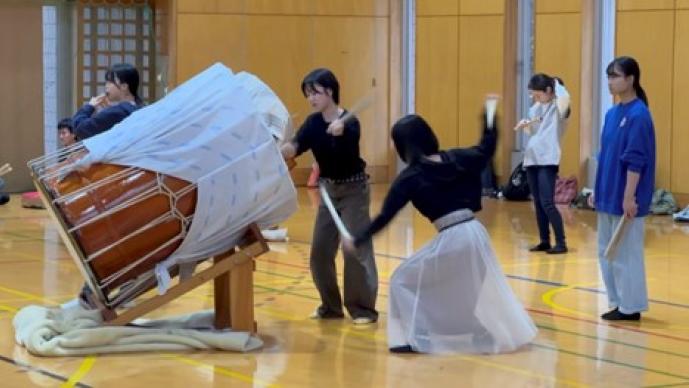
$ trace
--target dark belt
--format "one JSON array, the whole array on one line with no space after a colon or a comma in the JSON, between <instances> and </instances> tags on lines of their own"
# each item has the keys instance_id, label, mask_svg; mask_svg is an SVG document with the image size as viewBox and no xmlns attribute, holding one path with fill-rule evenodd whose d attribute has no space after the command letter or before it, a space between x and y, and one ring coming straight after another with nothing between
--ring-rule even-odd
<instances>
[{"instance_id":1,"label":"dark belt","mask_svg":"<svg viewBox=\"0 0 689 388\"><path fill-rule=\"evenodd\" d=\"M470 221L475 219L475 217L471 216L473 217L468 218L455 222L443 227L443 228L438 231L441 232L457 225Z\"/></svg>"},{"instance_id":2,"label":"dark belt","mask_svg":"<svg viewBox=\"0 0 689 388\"><path fill-rule=\"evenodd\" d=\"M319 180L331 184L339 184L359 182L368 180L369 175L364 172L361 172L346 178L338 178L336 179L324 177L320 177Z\"/></svg>"}]
</instances>

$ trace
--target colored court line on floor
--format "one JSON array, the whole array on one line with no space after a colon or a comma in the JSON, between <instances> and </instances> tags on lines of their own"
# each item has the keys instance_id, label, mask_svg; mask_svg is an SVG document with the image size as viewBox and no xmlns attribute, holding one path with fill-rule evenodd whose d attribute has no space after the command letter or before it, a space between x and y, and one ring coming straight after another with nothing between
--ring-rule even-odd
<instances>
[{"instance_id":1,"label":"colored court line on floor","mask_svg":"<svg viewBox=\"0 0 689 388\"><path fill-rule=\"evenodd\" d=\"M59 303L50 299L34 294L15 289L10 287L4 286L0 286L0 291L4 292L24 298L28 300L32 300L46 302L50 303L52 305L58 305Z\"/></svg>"},{"instance_id":2,"label":"colored court line on floor","mask_svg":"<svg viewBox=\"0 0 689 388\"><path fill-rule=\"evenodd\" d=\"M639 366L617 362L618 361L603 359L598 357L570 351L558 348L551 348L551 350L561 351L567 354L574 355L591 359L596 359L597 361L610 362L614 364L624 366L628 365L632 366L636 369L648 370L648 371L661 374L672 377L684 379L689 379L688 377L677 375L668 372L653 370ZM676 337L657 333L649 332L644 330L626 327L626 326L614 324L608 324L608 325L618 329L629 330L655 336L686 341L689 341L689 339L684 339L681 337ZM526 309L529 311L554 316L562 317L573 320L586 322L600 325L600 322L596 321L552 313L550 313L534 309ZM293 295L303 297L305 296L293 292ZM656 349L651 349L643 347L639 347L648 350L659 351ZM386 314L386 312L378 311L381 315ZM673 352L661 351L670 354ZM550 348L544 345L540 345L543 347ZM632 344L624 344L630 346ZM554 330L559 331L559 328ZM598 340L604 340L599 338L598 338Z\"/></svg>"},{"instance_id":3,"label":"colored court line on floor","mask_svg":"<svg viewBox=\"0 0 689 388\"><path fill-rule=\"evenodd\" d=\"M172 354L164 354L163 356L191 366L208 370L216 374L232 378L244 382L252 384L254 387L259 386L275 388L280 388L278 384L262 381L245 374L234 371L230 369L198 361L191 358Z\"/></svg>"},{"instance_id":4,"label":"colored court line on floor","mask_svg":"<svg viewBox=\"0 0 689 388\"><path fill-rule=\"evenodd\" d=\"M27 371L31 373L37 373L44 376L60 381L64 382L68 381L68 378L52 372L33 366L29 364L25 363L0 355L0 361L13 365L19 368ZM81 388L92 388L89 385L81 383L77 383L73 386Z\"/></svg>"},{"instance_id":5,"label":"colored court line on floor","mask_svg":"<svg viewBox=\"0 0 689 388\"><path fill-rule=\"evenodd\" d=\"M564 312L569 313L576 316L582 316L590 318L594 315L585 313L581 311L567 308L558 304L554 302L554 298L557 294L582 287L591 285L591 283L580 283L582 284L577 284L559 287L550 290L546 292L541 295L541 300L547 305L553 309ZM598 284L597 282L592 284Z\"/></svg>"},{"instance_id":6,"label":"colored court line on floor","mask_svg":"<svg viewBox=\"0 0 689 388\"><path fill-rule=\"evenodd\" d=\"M77 370L73 374L69 376L68 380L59 387L63 388L72 388L76 386L80 381L91 369L96 360L96 356L87 356L81 363Z\"/></svg>"},{"instance_id":7,"label":"colored court line on floor","mask_svg":"<svg viewBox=\"0 0 689 388\"><path fill-rule=\"evenodd\" d=\"M667 334L653 332L651 331L636 328L626 325L611 323L604 323L596 320L574 317L567 315L555 313L551 311L546 311L535 308L529 307L526 310L533 313L555 317L587 323L594 325L606 325L617 329L624 330L657 337L675 340L683 342L689 342L689 338L685 337L680 337Z\"/></svg>"},{"instance_id":8,"label":"colored court line on floor","mask_svg":"<svg viewBox=\"0 0 689 388\"><path fill-rule=\"evenodd\" d=\"M542 301L547 305L553 309L572 314L573 315L596 319L598 314L590 314L580 310L570 309L554 302L554 295L567 291L574 290L585 290L586 284L580 284L578 285L566 286L553 289L542 294ZM661 328L667 330L689 330L689 326L672 325ZM647 327L648 323L646 323Z\"/></svg>"},{"instance_id":9,"label":"colored court line on floor","mask_svg":"<svg viewBox=\"0 0 689 388\"><path fill-rule=\"evenodd\" d=\"M604 338L594 335L584 334L579 332L567 330L543 324L537 322L536 325L539 329L554 331L558 333L566 334L590 339L602 342L606 342L618 345L634 348L641 350L664 354L676 357L685 358L689 359L689 354L686 354L654 348L638 345L614 339Z\"/></svg>"},{"instance_id":10,"label":"colored court line on floor","mask_svg":"<svg viewBox=\"0 0 689 388\"><path fill-rule=\"evenodd\" d=\"M559 282L531 278L519 275L515 275L505 274L507 278L518 280L526 281L535 283L555 286L560 287L567 286L566 284ZM649 302L676 307L689 309L689 304L684 304L660 300L654 299L649 299ZM382 257L400 260L405 260L406 257L392 255L381 253L374 253L375 256L380 256ZM584 288L580 289L584 291L605 294L605 291L600 289ZM305 241L294 241L290 240L290 243L294 242L299 244L310 245L310 243ZM295 264L291 266L297 267ZM301 267L305 269L309 267Z\"/></svg>"},{"instance_id":11,"label":"colored court line on floor","mask_svg":"<svg viewBox=\"0 0 689 388\"><path fill-rule=\"evenodd\" d=\"M662 388L681 387L689 387L689 382L684 382L680 383L672 384L650 385L648 386L643 386L643 388Z\"/></svg>"},{"instance_id":12,"label":"colored court line on floor","mask_svg":"<svg viewBox=\"0 0 689 388\"><path fill-rule=\"evenodd\" d=\"M657 374L680 379L689 382L689 376L684 376L651 368L618 361L606 358L594 356L550 346L536 343L535 342L530 345L538 348L547 349L561 353L563 353L596 361L610 363L616 365L638 370L645 372L649 372Z\"/></svg>"}]
</instances>

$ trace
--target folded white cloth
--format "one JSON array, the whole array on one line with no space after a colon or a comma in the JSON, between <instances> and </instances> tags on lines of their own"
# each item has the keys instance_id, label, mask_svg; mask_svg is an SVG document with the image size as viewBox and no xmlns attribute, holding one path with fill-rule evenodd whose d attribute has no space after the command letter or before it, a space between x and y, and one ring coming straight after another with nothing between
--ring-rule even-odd
<instances>
[{"instance_id":1,"label":"folded white cloth","mask_svg":"<svg viewBox=\"0 0 689 388\"><path fill-rule=\"evenodd\" d=\"M23 308L17 313L13 320L16 342L34 355L47 356L69 356L111 353L154 351L209 350L223 350L243 352L259 348L264 344L261 340L247 332L237 332L229 330L215 330L213 327L214 311L206 311L159 320L135 320L131 326L104 326L100 313L95 310L85 310L78 307L66 309L53 308L31 305Z\"/></svg>"}]
</instances>

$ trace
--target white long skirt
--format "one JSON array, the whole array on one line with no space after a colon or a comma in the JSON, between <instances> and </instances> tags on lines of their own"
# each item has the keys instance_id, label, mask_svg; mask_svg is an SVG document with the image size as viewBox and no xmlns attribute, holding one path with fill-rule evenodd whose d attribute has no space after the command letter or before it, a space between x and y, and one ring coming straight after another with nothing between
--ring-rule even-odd
<instances>
[{"instance_id":1,"label":"white long skirt","mask_svg":"<svg viewBox=\"0 0 689 388\"><path fill-rule=\"evenodd\" d=\"M409 345L416 351L428 353L493 353L510 352L532 341L537 333L537 328L508 284L507 280L498 263L486 230L480 222L473 219L456 224L460 220L474 217L469 210L461 210L442 217L433 224L441 231L435 238L397 268L391 279L389 296L388 341L390 347Z\"/></svg>"}]
</instances>

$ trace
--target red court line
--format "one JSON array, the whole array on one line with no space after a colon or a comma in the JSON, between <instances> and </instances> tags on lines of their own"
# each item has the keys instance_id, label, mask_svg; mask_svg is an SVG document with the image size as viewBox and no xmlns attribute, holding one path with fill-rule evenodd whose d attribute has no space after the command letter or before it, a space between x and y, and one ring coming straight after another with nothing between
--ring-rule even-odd
<instances>
[{"instance_id":1,"label":"red court line","mask_svg":"<svg viewBox=\"0 0 689 388\"><path fill-rule=\"evenodd\" d=\"M625 325L621 325L612 323L608 323L607 325L618 329L630 331L664 338L671 339L684 342L689 342L689 338L676 336L654 332L642 329L630 327ZM533 308L526 308L528 311L539 314L552 316L577 321L584 322L597 325L602 325L602 322L594 320L582 318L574 317L566 315L559 314L548 311L541 310Z\"/></svg>"},{"instance_id":2,"label":"red court line","mask_svg":"<svg viewBox=\"0 0 689 388\"><path fill-rule=\"evenodd\" d=\"M689 338L676 336L654 332L642 329L635 328L624 325L620 325L612 323L608 323L607 325L618 329L630 331L643 334L685 342L689 342ZM532 308L526 308L526 310L534 313L556 317L598 325L602 325L602 322L594 320L569 316ZM286 263L267 259L260 259L259 262L263 262L301 269L310 269L306 266ZM389 283L380 279L378 283L389 285Z\"/></svg>"}]
</instances>

